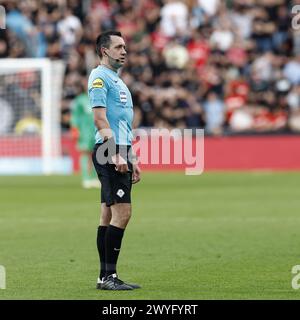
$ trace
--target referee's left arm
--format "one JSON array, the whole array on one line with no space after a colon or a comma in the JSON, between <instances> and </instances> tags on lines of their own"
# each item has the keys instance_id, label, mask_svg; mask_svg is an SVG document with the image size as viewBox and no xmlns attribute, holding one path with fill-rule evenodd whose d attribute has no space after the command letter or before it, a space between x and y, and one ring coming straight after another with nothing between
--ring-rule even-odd
<instances>
[{"instance_id":1,"label":"referee's left arm","mask_svg":"<svg viewBox=\"0 0 300 320\"><path fill-rule=\"evenodd\" d=\"M139 161L132 147L132 161L133 169L132 182L133 184L138 183L141 179L141 170L138 164Z\"/></svg>"}]
</instances>

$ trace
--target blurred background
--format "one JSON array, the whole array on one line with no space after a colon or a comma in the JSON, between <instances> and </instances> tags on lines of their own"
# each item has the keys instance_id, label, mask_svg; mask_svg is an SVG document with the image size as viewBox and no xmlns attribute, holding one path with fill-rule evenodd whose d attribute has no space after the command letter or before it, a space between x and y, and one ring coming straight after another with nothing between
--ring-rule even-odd
<instances>
[{"instance_id":1,"label":"blurred background","mask_svg":"<svg viewBox=\"0 0 300 320\"><path fill-rule=\"evenodd\" d=\"M19 0L0 1L6 10L6 30L0 30L0 60L8 58L46 58L63 61L65 68L59 109L63 154L72 154L77 168L76 152L70 139L72 101L85 90L87 78L90 72L99 62L95 52L95 40L99 33L109 29L119 29L127 42L128 60L120 75L129 87L133 95L135 116L134 128L148 127L163 128L204 128L206 136L226 137L240 135L300 135L300 31L291 28L292 7L300 3L300 1L272 0L188 0L184 1L172 0L109 1L89 0ZM9 112L9 100L2 94L2 108L8 122L3 122L0 127L0 135L12 133L24 134L28 125L30 133L38 133L41 129L39 122L38 77L31 73L29 78L23 76L22 89L30 87L31 91L23 103L26 107L17 117ZM20 89L17 94L23 94Z\"/></svg>"}]
</instances>

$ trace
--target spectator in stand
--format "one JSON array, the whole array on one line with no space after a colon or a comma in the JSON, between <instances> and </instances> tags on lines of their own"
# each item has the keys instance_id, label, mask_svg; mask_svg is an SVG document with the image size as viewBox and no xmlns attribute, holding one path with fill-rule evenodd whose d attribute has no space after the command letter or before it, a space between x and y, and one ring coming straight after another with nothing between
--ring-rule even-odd
<instances>
[{"instance_id":1,"label":"spectator in stand","mask_svg":"<svg viewBox=\"0 0 300 320\"><path fill-rule=\"evenodd\" d=\"M78 45L81 39L83 31L82 28L81 22L78 17L75 16L71 8L65 7L63 13L63 19L59 21L57 25L58 33L60 37L60 43L63 56L68 55L71 49Z\"/></svg>"},{"instance_id":2,"label":"spectator in stand","mask_svg":"<svg viewBox=\"0 0 300 320\"><path fill-rule=\"evenodd\" d=\"M168 37L183 36L187 33L188 29L188 8L184 1L172 0L164 0L164 5L161 10L161 26L163 34Z\"/></svg>"},{"instance_id":3,"label":"spectator in stand","mask_svg":"<svg viewBox=\"0 0 300 320\"><path fill-rule=\"evenodd\" d=\"M197 0L198 4L199 7L203 10L205 14L211 18L211 17L215 16L220 5L221 0L212 0L208 1L204 0Z\"/></svg>"},{"instance_id":4,"label":"spectator in stand","mask_svg":"<svg viewBox=\"0 0 300 320\"><path fill-rule=\"evenodd\" d=\"M290 111L289 124L290 129L294 131L299 133L300 131L300 85L297 85L291 90L287 97L287 102L289 106Z\"/></svg>"},{"instance_id":5,"label":"spectator in stand","mask_svg":"<svg viewBox=\"0 0 300 320\"><path fill-rule=\"evenodd\" d=\"M201 69L204 65L206 65L210 52L210 48L209 43L205 38L202 33L196 30L193 30L193 32L187 46L187 49L189 53L190 58L195 62L196 67Z\"/></svg>"},{"instance_id":6,"label":"spectator in stand","mask_svg":"<svg viewBox=\"0 0 300 320\"><path fill-rule=\"evenodd\" d=\"M213 49L220 50L221 52L225 52L231 47L234 42L234 34L231 26L230 21L225 18L221 19L223 20L220 19L211 35L210 39L210 43Z\"/></svg>"},{"instance_id":7,"label":"spectator in stand","mask_svg":"<svg viewBox=\"0 0 300 320\"><path fill-rule=\"evenodd\" d=\"M272 46L272 37L276 30L276 26L274 22L270 19L270 16L266 8L260 7L258 7L255 11L254 15L252 33L252 38L256 43L256 47L258 51L258 52L262 53L268 51L272 51L273 47Z\"/></svg>"},{"instance_id":8,"label":"spectator in stand","mask_svg":"<svg viewBox=\"0 0 300 320\"><path fill-rule=\"evenodd\" d=\"M0 29L0 58L4 58L8 57L10 51L9 44L8 36L6 32L2 29Z\"/></svg>"},{"instance_id":9,"label":"spectator in stand","mask_svg":"<svg viewBox=\"0 0 300 320\"><path fill-rule=\"evenodd\" d=\"M205 124L206 122L205 128L209 134L216 135L221 135L223 131L223 126L225 118L224 115L224 104L220 98L221 97L218 97L217 93L212 90L207 92L207 96L203 104L203 106L205 114Z\"/></svg>"},{"instance_id":10,"label":"spectator in stand","mask_svg":"<svg viewBox=\"0 0 300 320\"><path fill-rule=\"evenodd\" d=\"M300 56L293 58L284 66L283 73L286 78L294 85L300 84Z\"/></svg>"}]
</instances>

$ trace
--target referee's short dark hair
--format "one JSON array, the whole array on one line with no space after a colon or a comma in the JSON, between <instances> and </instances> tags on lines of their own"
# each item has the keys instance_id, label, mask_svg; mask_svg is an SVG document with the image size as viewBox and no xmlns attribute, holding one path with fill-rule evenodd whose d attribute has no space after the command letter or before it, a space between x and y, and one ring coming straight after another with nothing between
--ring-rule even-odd
<instances>
[{"instance_id":1,"label":"referee's short dark hair","mask_svg":"<svg viewBox=\"0 0 300 320\"><path fill-rule=\"evenodd\" d=\"M102 54L101 49L102 47L109 48L109 47L111 43L111 36L117 36L122 37L122 36L121 32L112 30L109 30L102 33L97 37L96 44L96 53L100 56L98 57L102 58Z\"/></svg>"}]
</instances>

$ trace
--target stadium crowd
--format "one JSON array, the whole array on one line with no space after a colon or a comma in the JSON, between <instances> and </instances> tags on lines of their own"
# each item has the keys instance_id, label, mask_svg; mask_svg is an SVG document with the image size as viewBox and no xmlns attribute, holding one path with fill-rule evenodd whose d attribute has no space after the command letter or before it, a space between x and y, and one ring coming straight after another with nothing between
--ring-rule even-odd
<instances>
[{"instance_id":1,"label":"stadium crowd","mask_svg":"<svg viewBox=\"0 0 300 320\"><path fill-rule=\"evenodd\" d=\"M122 77L133 93L135 113L134 127L193 128L205 128L207 134L217 135L241 132L300 132L300 30L292 27L292 7L300 1L272 0L185 0L126 0L122 1L78 0L14 0L0 1L7 11L7 30L0 30L0 58L45 57L64 60L66 64L62 104L62 128L67 131L70 127L70 109L73 99L80 93L89 73L98 63L94 43L98 34L107 29L116 29L121 31L127 43L128 61L122 71Z\"/></svg>"}]
</instances>

